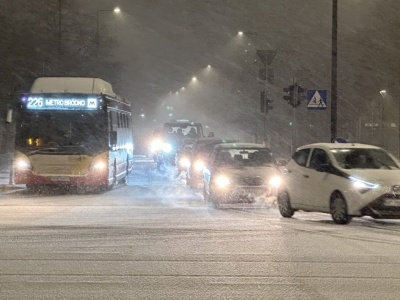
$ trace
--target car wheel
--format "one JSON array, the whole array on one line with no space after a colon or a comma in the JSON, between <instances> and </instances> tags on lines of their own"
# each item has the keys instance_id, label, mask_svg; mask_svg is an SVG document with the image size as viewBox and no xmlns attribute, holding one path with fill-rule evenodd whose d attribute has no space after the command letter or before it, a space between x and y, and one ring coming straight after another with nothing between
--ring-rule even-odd
<instances>
[{"instance_id":1,"label":"car wheel","mask_svg":"<svg viewBox=\"0 0 400 300\"><path fill-rule=\"evenodd\" d=\"M282 217L287 218L291 218L294 214L295 210L291 207L289 194L285 191L286 192L280 192L278 195L277 200L280 213Z\"/></svg>"},{"instance_id":2,"label":"car wheel","mask_svg":"<svg viewBox=\"0 0 400 300\"><path fill-rule=\"evenodd\" d=\"M333 221L337 224L347 224L351 221L352 217L348 215L347 206L346 202L343 196L339 193L332 194L330 208L331 214Z\"/></svg>"},{"instance_id":3,"label":"car wheel","mask_svg":"<svg viewBox=\"0 0 400 300\"><path fill-rule=\"evenodd\" d=\"M211 189L210 189L208 197L208 201L209 205L210 206L216 209L220 209L221 207L219 200L213 195Z\"/></svg>"}]
</instances>

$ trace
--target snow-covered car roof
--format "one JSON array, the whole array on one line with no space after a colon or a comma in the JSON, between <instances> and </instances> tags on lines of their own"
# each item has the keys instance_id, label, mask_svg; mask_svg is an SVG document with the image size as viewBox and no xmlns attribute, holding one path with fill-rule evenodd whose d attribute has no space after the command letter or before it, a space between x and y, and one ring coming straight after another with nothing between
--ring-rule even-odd
<instances>
[{"instance_id":1,"label":"snow-covered car roof","mask_svg":"<svg viewBox=\"0 0 400 300\"><path fill-rule=\"evenodd\" d=\"M306 148L315 148L317 147L325 149L339 149L344 148L349 149L354 148L361 149L359 148L370 149L381 149L380 147L372 145L367 144L355 143L316 143L312 144L304 145L296 149L298 150Z\"/></svg>"},{"instance_id":2,"label":"snow-covered car roof","mask_svg":"<svg viewBox=\"0 0 400 300\"><path fill-rule=\"evenodd\" d=\"M227 138L208 137L203 137L205 138L198 138L196 142L197 144L204 143L204 144L209 143L218 142L231 143L235 142L235 139Z\"/></svg>"},{"instance_id":3,"label":"snow-covered car roof","mask_svg":"<svg viewBox=\"0 0 400 300\"><path fill-rule=\"evenodd\" d=\"M268 149L270 148L263 144L251 143L223 143L225 144L220 144L216 147L225 148L261 148Z\"/></svg>"}]
</instances>

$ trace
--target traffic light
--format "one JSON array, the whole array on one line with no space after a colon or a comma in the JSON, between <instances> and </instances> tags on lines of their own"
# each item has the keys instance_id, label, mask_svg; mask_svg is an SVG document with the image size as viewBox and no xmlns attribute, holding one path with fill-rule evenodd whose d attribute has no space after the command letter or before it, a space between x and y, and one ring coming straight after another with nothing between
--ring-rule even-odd
<instances>
[{"instance_id":1,"label":"traffic light","mask_svg":"<svg viewBox=\"0 0 400 300\"><path fill-rule=\"evenodd\" d=\"M266 112L264 113L268 113L268 111L273 109L272 102L274 101L267 98L266 101Z\"/></svg>"},{"instance_id":2,"label":"traffic light","mask_svg":"<svg viewBox=\"0 0 400 300\"><path fill-rule=\"evenodd\" d=\"M263 113L265 113L266 106L265 97L265 91L261 91L260 96L260 111Z\"/></svg>"},{"instance_id":3,"label":"traffic light","mask_svg":"<svg viewBox=\"0 0 400 300\"><path fill-rule=\"evenodd\" d=\"M302 87L296 83L293 85L291 85L287 87L283 88L283 90L286 94L282 97L294 108L300 105L301 100L305 99L305 94L307 90L307 89Z\"/></svg>"},{"instance_id":4,"label":"traffic light","mask_svg":"<svg viewBox=\"0 0 400 300\"><path fill-rule=\"evenodd\" d=\"M283 91L287 94L283 96L283 99L287 101L291 106L295 107L294 102L294 96L295 98L294 91L294 85L291 85L288 87L283 88Z\"/></svg>"},{"instance_id":5,"label":"traffic light","mask_svg":"<svg viewBox=\"0 0 400 300\"><path fill-rule=\"evenodd\" d=\"M265 94L265 91L261 91L260 96L260 111L263 113L267 114L269 110L272 110L273 108L272 104L273 100L268 99Z\"/></svg>"},{"instance_id":6,"label":"traffic light","mask_svg":"<svg viewBox=\"0 0 400 300\"><path fill-rule=\"evenodd\" d=\"M298 85L297 87L298 87L297 93L298 97L298 102L300 103L301 100L305 100L306 98L307 89L302 87L303 86Z\"/></svg>"}]
</instances>

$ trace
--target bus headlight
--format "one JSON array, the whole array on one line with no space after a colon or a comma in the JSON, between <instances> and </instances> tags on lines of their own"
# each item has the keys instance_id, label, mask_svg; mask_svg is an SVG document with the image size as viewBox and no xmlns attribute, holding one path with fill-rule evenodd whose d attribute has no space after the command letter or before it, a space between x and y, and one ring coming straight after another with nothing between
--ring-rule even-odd
<instances>
[{"instance_id":1,"label":"bus headlight","mask_svg":"<svg viewBox=\"0 0 400 300\"><path fill-rule=\"evenodd\" d=\"M107 164L103 161L99 161L95 163L94 163L92 167L92 169L99 171L105 170L107 166Z\"/></svg>"},{"instance_id":2,"label":"bus headlight","mask_svg":"<svg viewBox=\"0 0 400 300\"><path fill-rule=\"evenodd\" d=\"M94 159L93 160L90 165L89 169L92 171L96 171L101 172L107 170L108 165L107 161L103 158L102 157L98 157Z\"/></svg>"},{"instance_id":3,"label":"bus headlight","mask_svg":"<svg viewBox=\"0 0 400 300\"><path fill-rule=\"evenodd\" d=\"M32 168L32 166L29 160L30 159L24 158L18 158L15 163L15 167L20 170L31 170Z\"/></svg>"}]
</instances>

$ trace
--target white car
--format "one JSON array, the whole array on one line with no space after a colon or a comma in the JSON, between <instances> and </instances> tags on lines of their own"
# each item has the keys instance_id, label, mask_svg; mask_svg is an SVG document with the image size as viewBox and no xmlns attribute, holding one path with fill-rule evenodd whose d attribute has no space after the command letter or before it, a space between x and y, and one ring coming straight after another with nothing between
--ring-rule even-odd
<instances>
[{"instance_id":1,"label":"white car","mask_svg":"<svg viewBox=\"0 0 400 300\"><path fill-rule=\"evenodd\" d=\"M281 182L281 174L269 148L262 144L248 143L226 143L217 145L212 152L203 169L204 191L204 198L209 205L218 208L225 205L241 203L254 203L257 197L264 197L276 196L278 188Z\"/></svg>"},{"instance_id":2,"label":"white car","mask_svg":"<svg viewBox=\"0 0 400 300\"><path fill-rule=\"evenodd\" d=\"M389 219L400 218L400 166L395 157L382 148L370 145L349 143L317 143L303 146L297 149L288 163L283 186L278 195L278 203L280 212L283 217L292 217L295 211L300 210L304 211L330 213L335 223L340 224L347 224L353 217L370 216L374 218Z\"/></svg>"}]
</instances>

